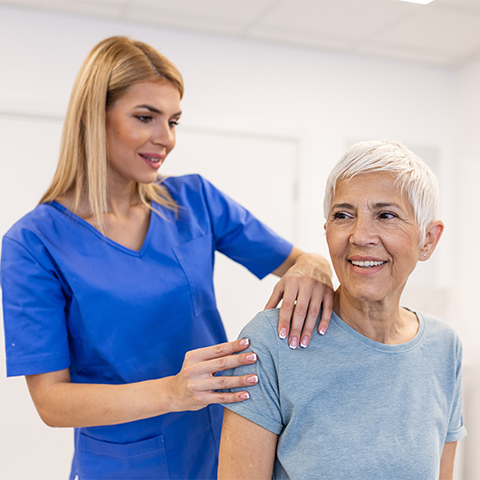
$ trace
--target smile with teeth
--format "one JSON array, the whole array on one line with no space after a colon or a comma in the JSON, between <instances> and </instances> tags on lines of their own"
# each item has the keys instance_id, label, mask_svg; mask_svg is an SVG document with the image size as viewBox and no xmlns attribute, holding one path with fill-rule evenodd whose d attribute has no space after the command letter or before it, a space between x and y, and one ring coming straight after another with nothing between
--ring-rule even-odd
<instances>
[{"instance_id":1,"label":"smile with teeth","mask_svg":"<svg viewBox=\"0 0 480 480\"><path fill-rule=\"evenodd\" d=\"M156 163L160 161L160 158L155 158L147 156L143 154L140 154L141 157L151 162Z\"/></svg>"},{"instance_id":2,"label":"smile with teeth","mask_svg":"<svg viewBox=\"0 0 480 480\"><path fill-rule=\"evenodd\" d=\"M371 268L382 265L386 263L386 261L350 261L351 264L358 267L363 268Z\"/></svg>"}]
</instances>

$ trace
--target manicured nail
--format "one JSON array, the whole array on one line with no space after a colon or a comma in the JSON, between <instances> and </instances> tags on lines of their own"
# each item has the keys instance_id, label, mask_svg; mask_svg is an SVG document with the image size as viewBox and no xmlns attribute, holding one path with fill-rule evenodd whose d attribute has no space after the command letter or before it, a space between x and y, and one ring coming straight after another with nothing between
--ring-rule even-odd
<instances>
[{"instance_id":1,"label":"manicured nail","mask_svg":"<svg viewBox=\"0 0 480 480\"><path fill-rule=\"evenodd\" d=\"M249 383L254 384L258 383L258 376L256 375L255 375L248 377L247 380Z\"/></svg>"},{"instance_id":2,"label":"manicured nail","mask_svg":"<svg viewBox=\"0 0 480 480\"><path fill-rule=\"evenodd\" d=\"M308 346L309 342L309 338L308 336L304 336L301 341L300 345L302 348L306 348Z\"/></svg>"},{"instance_id":3,"label":"manicured nail","mask_svg":"<svg viewBox=\"0 0 480 480\"><path fill-rule=\"evenodd\" d=\"M245 356L247 357L245 357L247 361L251 361L252 362L256 361L257 357L256 354L252 353L247 355Z\"/></svg>"},{"instance_id":4,"label":"manicured nail","mask_svg":"<svg viewBox=\"0 0 480 480\"><path fill-rule=\"evenodd\" d=\"M298 345L298 339L296 337L292 337L290 340L289 347L292 349L296 349Z\"/></svg>"},{"instance_id":5,"label":"manicured nail","mask_svg":"<svg viewBox=\"0 0 480 480\"><path fill-rule=\"evenodd\" d=\"M248 399L250 398L250 394L247 392L243 393L240 396L241 399L244 400Z\"/></svg>"},{"instance_id":6,"label":"manicured nail","mask_svg":"<svg viewBox=\"0 0 480 480\"><path fill-rule=\"evenodd\" d=\"M324 327L323 325L319 331L320 336L321 335L325 335L326 329L325 325Z\"/></svg>"},{"instance_id":7,"label":"manicured nail","mask_svg":"<svg viewBox=\"0 0 480 480\"><path fill-rule=\"evenodd\" d=\"M250 343L248 338L243 338L245 339L240 340L239 344L242 346L248 346L249 344Z\"/></svg>"},{"instance_id":8,"label":"manicured nail","mask_svg":"<svg viewBox=\"0 0 480 480\"><path fill-rule=\"evenodd\" d=\"M282 328L280 331L279 337L283 340L284 339L287 337L287 330L286 328Z\"/></svg>"}]
</instances>

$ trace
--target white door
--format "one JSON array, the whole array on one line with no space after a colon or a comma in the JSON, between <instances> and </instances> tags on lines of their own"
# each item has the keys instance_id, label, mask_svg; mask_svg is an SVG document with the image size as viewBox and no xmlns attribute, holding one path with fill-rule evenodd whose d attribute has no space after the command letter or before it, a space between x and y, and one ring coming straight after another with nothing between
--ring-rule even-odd
<instances>
[{"instance_id":1,"label":"white door","mask_svg":"<svg viewBox=\"0 0 480 480\"><path fill-rule=\"evenodd\" d=\"M179 130L176 148L162 168L165 174L174 175L189 173L200 173L217 187L248 209L257 217L278 233L290 241L295 241L295 197L298 145L295 140L255 133L186 128L182 126ZM244 325L260 310L264 307L277 280L273 275L260 281L243 267L236 264L220 254L217 254L215 272L215 285L218 305L229 339L235 339Z\"/></svg>"}]
</instances>

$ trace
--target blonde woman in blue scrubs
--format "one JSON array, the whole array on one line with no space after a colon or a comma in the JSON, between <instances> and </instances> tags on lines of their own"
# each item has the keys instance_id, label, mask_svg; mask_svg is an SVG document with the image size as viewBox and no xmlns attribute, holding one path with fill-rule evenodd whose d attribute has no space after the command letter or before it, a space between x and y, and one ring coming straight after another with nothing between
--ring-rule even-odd
<instances>
[{"instance_id":1,"label":"blonde woman in blue scrubs","mask_svg":"<svg viewBox=\"0 0 480 480\"><path fill-rule=\"evenodd\" d=\"M1 265L8 376L25 375L33 401L44 423L54 427L75 427L75 450L70 479L104 479L215 478L223 403L240 402L248 398L248 386L257 382L254 375L217 378L216 372L257 361L254 354L241 353L248 345L247 338L228 343L216 305L213 284L214 251L218 250L246 267L260 279L271 272L282 277L266 307L275 307L284 298L278 333L292 348L309 343L322 301L324 314L319 330L324 334L331 314L332 296L329 263L320 255L306 254L286 242L199 175L161 178L157 172L175 145L175 128L180 119L183 82L180 73L168 60L146 44L115 36L99 43L85 60L73 89L65 122L58 167L52 182L37 208L17 222L4 237ZM222 393L215 389L242 387L238 393ZM296 300L296 314L291 315Z\"/></svg>"}]
</instances>

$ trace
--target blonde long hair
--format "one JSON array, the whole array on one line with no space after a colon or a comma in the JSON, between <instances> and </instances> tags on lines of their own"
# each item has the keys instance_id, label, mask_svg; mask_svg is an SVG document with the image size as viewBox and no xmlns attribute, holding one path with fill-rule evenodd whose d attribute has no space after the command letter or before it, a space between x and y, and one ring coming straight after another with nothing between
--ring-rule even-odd
<instances>
[{"instance_id":1,"label":"blonde long hair","mask_svg":"<svg viewBox=\"0 0 480 480\"><path fill-rule=\"evenodd\" d=\"M107 192L106 109L124 95L129 87L140 82L166 80L176 87L182 97L185 90L181 74L173 64L152 47L144 43L120 36L104 39L93 48L85 60L77 76L72 90L63 129L58 165L51 184L41 199L40 203L50 202L65 194L73 194L76 210L82 199L88 199L89 208L97 224L103 229L103 215L108 212ZM137 191L141 203L151 210L151 200L159 204L177 212L177 205L166 188L159 181L151 184L137 184Z\"/></svg>"}]
</instances>

